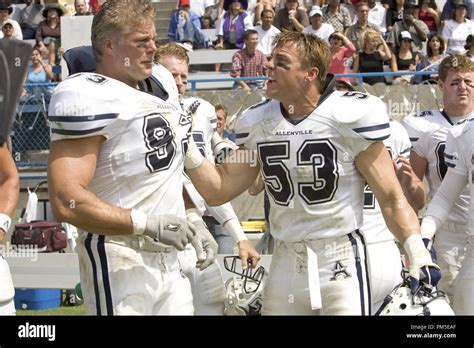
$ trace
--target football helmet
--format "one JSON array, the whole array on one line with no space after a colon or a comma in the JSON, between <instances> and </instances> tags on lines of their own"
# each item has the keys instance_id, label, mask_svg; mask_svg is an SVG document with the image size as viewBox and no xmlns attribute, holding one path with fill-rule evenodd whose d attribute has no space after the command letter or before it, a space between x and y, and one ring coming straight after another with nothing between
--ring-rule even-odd
<instances>
[{"instance_id":1,"label":"football helmet","mask_svg":"<svg viewBox=\"0 0 474 348\"><path fill-rule=\"evenodd\" d=\"M403 272L404 281L395 287L389 295L385 298L383 303L374 315L407 315L420 316L443 315L455 315L449 304L449 300L446 294L442 291L434 291L425 285L421 284L413 295L410 287L410 283L407 271L405 269Z\"/></svg>"},{"instance_id":2,"label":"football helmet","mask_svg":"<svg viewBox=\"0 0 474 348\"><path fill-rule=\"evenodd\" d=\"M239 256L228 256L224 258L224 267L230 272L239 276L237 277L232 277L227 280L225 284L225 302L224 315L233 316L253 316L260 315L261 311L263 298L262 296L263 282L265 274L265 270L263 266L258 267L255 271L249 268L245 270L238 271L238 265L241 265Z\"/></svg>"}]
</instances>

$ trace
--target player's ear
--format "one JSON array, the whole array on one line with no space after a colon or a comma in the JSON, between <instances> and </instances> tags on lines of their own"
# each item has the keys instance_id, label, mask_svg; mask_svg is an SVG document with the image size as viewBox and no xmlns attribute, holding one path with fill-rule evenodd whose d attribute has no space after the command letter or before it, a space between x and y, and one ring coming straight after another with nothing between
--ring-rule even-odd
<instances>
[{"instance_id":1,"label":"player's ear","mask_svg":"<svg viewBox=\"0 0 474 348\"><path fill-rule=\"evenodd\" d=\"M305 77L305 81L310 82L314 82L317 78L319 74L319 69L317 67L313 67L307 72L307 76Z\"/></svg>"},{"instance_id":2,"label":"player's ear","mask_svg":"<svg viewBox=\"0 0 474 348\"><path fill-rule=\"evenodd\" d=\"M115 41L111 38L104 38L101 43L102 45L102 51L104 54L111 55L113 54L114 42Z\"/></svg>"},{"instance_id":3,"label":"player's ear","mask_svg":"<svg viewBox=\"0 0 474 348\"><path fill-rule=\"evenodd\" d=\"M444 84L444 80L443 82L440 78L438 81L438 86L442 91Z\"/></svg>"}]
</instances>

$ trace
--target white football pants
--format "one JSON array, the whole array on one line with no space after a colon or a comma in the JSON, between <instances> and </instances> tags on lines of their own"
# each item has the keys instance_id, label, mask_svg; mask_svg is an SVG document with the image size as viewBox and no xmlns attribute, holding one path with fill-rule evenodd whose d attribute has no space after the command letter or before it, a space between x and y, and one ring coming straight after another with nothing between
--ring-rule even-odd
<instances>
[{"instance_id":1,"label":"white football pants","mask_svg":"<svg viewBox=\"0 0 474 348\"><path fill-rule=\"evenodd\" d=\"M474 236L469 236L465 256L460 270L454 283L454 298L453 309L456 315L474 315Z\"/></svg>"},{"instance_id":2,"label":"white football pants","mask_svg":"<svg viewBox=\"0 0 474 348\"><path fill-rule=\"evenodd\" d=\"M366 252L359 232L357 231L340 237L320 239L294 243L275 240L275 247L268 276L263 289L263 315L366 315L370 314L369 287L369 274L365 256ZM319 300L322 306L320 309L313 309ZM314 251L316 257L312 256Z\"/></svg>"},{"instance_id":3,"label":"white football pants","mask_svg":"<svg viewBox=\"0 0 474 348\"><path fill-rule=\"evenodd\" d=\"M0 253L0 316L15 315L16 311L15 312L14 297L15 293L9 267L6 261Z\"/></svg>"},{"instance_id":4,"label":"white football pants","mask_svg":"<svg viewBox=\"0 0 474 348\"><path fill-rule=\"evenodd\" d=\"M89 314L94 315L193 315L192 295L189 280L182 274L178 260L176 250L169 252L153 252L137 250L130 247L109 242L104 242L105 237L94 234L84 234L77 239L77 250L79 257L81 285L85 301Z\"/></svg>"}]
</instances>

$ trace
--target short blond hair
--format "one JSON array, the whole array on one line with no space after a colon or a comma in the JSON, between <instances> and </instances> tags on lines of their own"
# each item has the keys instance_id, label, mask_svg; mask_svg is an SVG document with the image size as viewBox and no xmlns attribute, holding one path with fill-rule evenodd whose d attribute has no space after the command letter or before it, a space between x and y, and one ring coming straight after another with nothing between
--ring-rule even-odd
<instances>
[{"instance_id":1,"label":"short blond hair","mask_svg":"<svg viewBox=\"0 0 474 348\"><path fill-rule=\"evenodd\" d=\"M91 31L91 39L94 56L97 62L101 61L103 54L101 46L104 39L109 38L117 40L126 35L133 32L139 26L149 21L154 23L155 19L155 10L150 0L107 0L101 7L93 19Z\"/></svg>"},{"instance_id":2,"label":"short blond hair","mask_svg":"<svg viewBox=\"0 0 474 348\"><path fill-rule=\"evenodd\" d=\"M190 61L186 50L182 47L174 43L169 43L162 46L158 47L156 52L154 56L154 62L158 64L161 57L171 56L177 58L178 60L186 62L188 66Z\"/></svg>"},{"instance_id":3,"label":"short blond hair","mask_svg":"<svg viewBox=\"0 0 474 348\"><path fill-rule=\"evenodd\" d=\"M319 91L322 93L324 89L326 81L326 77L332 57L330 51L329 45L324 41L316 36L310 34L306 34L293 31L284 31L275 37L273 43L275 47L281 47L288 44L295 44L300 58L301 66L305 69L315 67L319 69L319 73L316 81Z\"/></svg>"},{"instance_id":4,"label":"short blond hair","mask_svg":"<svg viewBox=\"0 0 474 348\"><path fill-rule=\"evenodd\" d=\"M450 71L456 72L457 73L461 73L474 72L474 64L469 57L459 54L454 54L449 56L448 56L442 60L439 66L438 70L439 80L445 81Z\"/></svg>"}]
</instances>

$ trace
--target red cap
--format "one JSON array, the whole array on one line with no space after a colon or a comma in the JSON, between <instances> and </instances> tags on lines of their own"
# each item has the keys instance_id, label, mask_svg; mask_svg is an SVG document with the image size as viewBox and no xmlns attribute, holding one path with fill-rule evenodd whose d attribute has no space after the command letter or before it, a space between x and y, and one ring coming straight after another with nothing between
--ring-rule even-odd
<instances>
[{"instance_id":1,"label":"red cap","mask_svg":"<svg viewBox=\"0 0 474 348\"><path fill-rule=\"evenodd\" d=\"M179 4L180 8L182 6L190 6L190 0L179 0Z\"/></svg>"}]
</instances>

